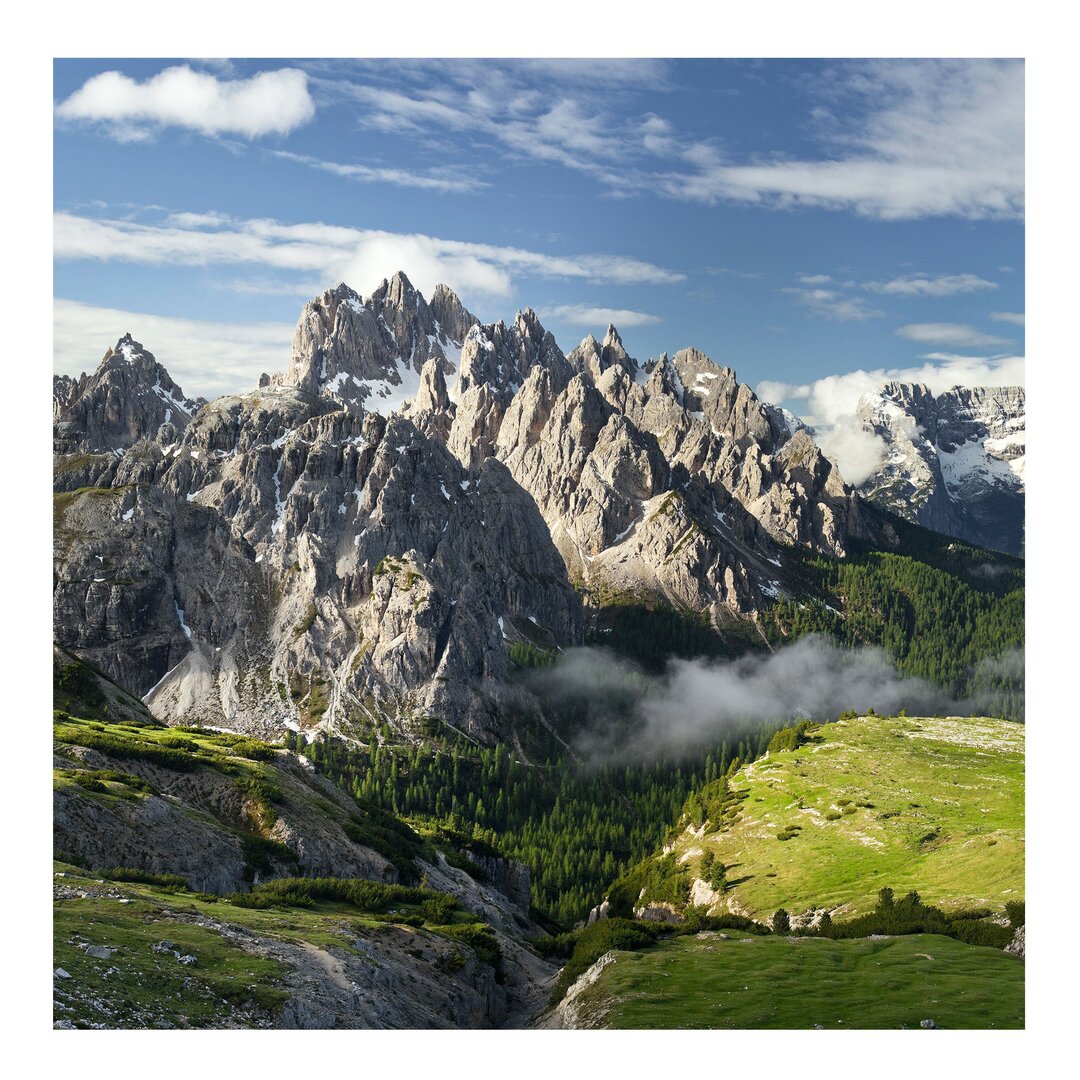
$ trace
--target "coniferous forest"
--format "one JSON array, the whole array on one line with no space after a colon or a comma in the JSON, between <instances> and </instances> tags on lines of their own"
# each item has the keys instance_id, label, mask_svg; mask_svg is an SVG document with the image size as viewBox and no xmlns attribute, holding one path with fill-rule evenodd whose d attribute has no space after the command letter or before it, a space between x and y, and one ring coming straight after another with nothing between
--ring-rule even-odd
<instances>
[{"instance_id":1,"label":"coniferous forest","mask_svg":"<svg viewBox=\"0 0 1080 1080\"><path fill-rule=\"evenodd\" d=\"M773 734L772 728L719 745L682 761L592 766L554 757L540 764L525 765L512 747L478 748L464 740L436 749L392 744L387 730L365 750L352 748L339 740L317 740L307 744L293 733L290 743L357 799L405 818L420 832L435 832L457 842L521 860L529 866L532 877L532 902L537 914L559 928L570 927L599 902L609 885L659 844L680 813L689 793L764 752Z\"/></svg>"},{"instance_id":2,"label":"coniferous forest","mask_svg":"<svg viewBox=\"0 0 1080 1080\"><path fill-rule=\"evenodd\" d=\"M481 747L447 732L413 745L383 725L364 748L325 738L308 743L293 733L290 742L361 802L405 818L420 832L434 832L525 862L531 870L534 911L555 926L565 928L586 916L610 885L660 844L692 793L763 754L788 717L767 725L743 724L714 744L686 749L681 757L637 762L585 761L552 741L526 759L511 746ZM912 526L902 526L904 546L919 557L869 550L845 561L806 560L807 584L822 598L820 603L779 602L769 613L765 629L775 647L808 633L822 634L846 646L880 645L903 674L920 677L976 710L1020 720L1023 715L1022 669L1008 663L1009 655L1023 647L1023 573L1021 562L968 547ZM662 671L655 659L664 656L721 658L747 650L747 640L721 636L687 613L622 600L597 611L589 639L640 664L642 681ZM554 654L520 644L510 653L523 678L558 661ZM588 725L587 703L563 700L563 724L570 730ZM872 708L872 702L852 701L852 710Z\"/></svg>"}]
</instances>

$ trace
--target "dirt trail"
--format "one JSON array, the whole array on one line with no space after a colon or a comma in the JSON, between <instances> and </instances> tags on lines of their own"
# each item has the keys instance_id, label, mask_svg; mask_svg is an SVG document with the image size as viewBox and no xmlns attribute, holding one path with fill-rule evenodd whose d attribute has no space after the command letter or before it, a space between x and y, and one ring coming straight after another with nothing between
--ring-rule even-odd
<instances>
[{"instance_id":1,"label":"dirt trail","mask_svg":"<svg viewBox=\"0 0 1080 1080\"><path fill-rule=\"evenodd\" d=\"M300 946L319 963L326 973L331 982L341 989L347 991L353 991L354 985L345 973L343 965L328 952L307 942L299 942Z\"/></svg>"}]
</instances>

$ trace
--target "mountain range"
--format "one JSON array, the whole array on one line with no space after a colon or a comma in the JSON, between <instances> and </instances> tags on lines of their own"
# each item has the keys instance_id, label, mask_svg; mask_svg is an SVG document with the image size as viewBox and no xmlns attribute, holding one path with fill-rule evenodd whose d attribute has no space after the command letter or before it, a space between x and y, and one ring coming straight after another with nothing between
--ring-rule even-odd
<instances>
[{"instance_id":1,"label":"mountain range","mask_svg":"<svg viewBox=\"0 0 1080 1080\"><path fill-rule=\"evenodd\" d=\"M806 428L738 382L735 372L691 348L641 363L629 356L615 327L565 354L529 308L507 323L481 324L444 285L427 301L400 272L365 299L343 283L304 305L284 372L264 375L251 393L189 400L144 345L123 336L91 375L54 380L54 622L57 641L143 699L158 718L269 735L321 726L344 732L389 721L401 732L421 732L433 719L482 743L508 736L507 715L542 711L525 688L511 683L512 653L545 656L584 642L595 612L624 602L683 613L729 642L763 641L762 618L778 601L817 602L806 590L806 559L840 559L861 545L899 546L894 520L871 506L986 545L1015 551L1022 539L1023 390L958 390L935 397L924 387L891 384L862 406L862 421L888 445L886 463L859 491L848 485Z\"/></svg>"},{"instance_id":2,"label":"mountain range","mask_svg":"<svg viewBox=\"0 0 1080 1080\"><path fill-rule=\"evenodd\" d=\"M883 463L860 487L860 493L872 502L935 531L955 536L974 544L1018 555L1023 555L1026 428L1025 390L1021 387L977 388L956 387L936 396L925 384L890 383L860 401L859 416L865 430L881 438L886 451Z\"/></svg>"}]
</instances>

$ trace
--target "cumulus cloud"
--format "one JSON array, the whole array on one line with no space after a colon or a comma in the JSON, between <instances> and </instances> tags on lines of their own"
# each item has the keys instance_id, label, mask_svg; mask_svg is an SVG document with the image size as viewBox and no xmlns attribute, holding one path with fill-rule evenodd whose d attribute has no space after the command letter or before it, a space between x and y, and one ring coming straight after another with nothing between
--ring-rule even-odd
<instances>
[{"instance_id":1,"label":"cumulus cloud","mask_svg":"<svg viewBox=\"0 0 1080 1080\"><path fill-rule=\"evenodd\" d=\"M991 312L989 316L991 320L1009 323L1021 327L1025 326L1025 314L1016 312Z\"/></svg>"},{"instance_id":2,"label":"cumulus cloud","mask_svg":"<svg viewBox=\"0 0 1080 1080\"><path fill-rule=\"evenodd\" d=\"M858 486L880 466L885 450L884 441L864 427L858 417L859 402L864 396L876 394L886 382L925 383L936 395L956 386L991 386L1024 385L1024 357L1013 355L983 357L934 351L920 357L923 363L909 367L879 368L828 376L810 383L796 384L768 380L758 384L757 391L762 399L787 406L814 430L819 444L838 466L845 480Z\"/></svg>"},{"instance_id":3,"label":"cumulus cloud","mask_svg":"<svg viewBox=\"0 0 1080 1080\"><path fill-rule=\"evenodd\" d=\"M140 83L116 70L96 74L56 107L59 120L99 126L103 132L121 141L148 139L159 129L172 126L191 129L211 136L236 135L252 139L266 135L286 135L315 116L315 105L309 92L306 72L289 68L261 72L246 79L221 79L207 72L197 72L187 65L170 67Z\"/></svg>"},{"instance_id":4,"label":"cumulus cloud","mask_svg":"<svg viewBox=\"0 0 1080 1080\"><path fill-rule=\"evenodd\" d=\"M539 314L544 317L552 317L577 325L597 326L604 327L611 324L621 327L630 327L654 325L662 321L661 317L646 313L632 310L590 306L583 304L561 305L544 309Z\"/></svg>"},{"instance_id":5,"label":"cumulus cloud","mask_svg":"<svg viewBox=\"0 0 1080 1080\"><path fill-rule=\"evenodd\" d=\"M446 283L464 296L508 296L516 275L611 284L674 284L686 276L627 256L599 254L556 256L520 248L444 239L423 234L407 234L313 223L286 224L269 219L230 219L216 215L203 226L174 214L163 223L121 219L93 218L60 211L54 217L54 256L63 260L91 260L195 266L241 265L318 274L328 285L343 280L359 290L370 291L395 270L404 270L418 287L428 295L437 283Z\"/></svg>"},{"instance_id":6,"label":"cumulus cloud","mask_svg":"<svg viewBox=\"0 0 1080 1080\"><path fill-rule=\"evenodd\" d=\"M1011 344L1010 340L986 334L966 324L946 323L915 323L898 327L895 333L900 336L919 343L949 346L956 348L978 348L1004 346Z\"/></svg>"},{"instance_id":7,"label":"cumulus cloud","mask_svg":"<svg viewBox=\"0 0 1080 1080\"><path fill-rule=\"evenodd\" d=\"M128 331L152 353L189 395L210 397L255 389L261 372L282 370L288 363L293 326L285 323L230 323L157 316L59 299L54 302L53 321L54 345L54 373L75 376L95 369L107 349Z\"/></svg>"},{"instance_id":8,"label":"cumulus cloud","mask_svg":"<svg viewBox=\"0 0 1080 1080\"><path fill-rule=\"evenodd\" d=\"M812 384L795 384L777 380L761 380L756 387L757 396L766 402L777 403L808 398L812 390Z\"/></svg>"},{"instance_id":9,"label":"cumulus cloud","mask_svg":"<svg viewBox=\"0 0 1080 1080\"><path fill-rule=\"evenodd\" d=\"M655 758L659 753L674 753L725 739L730 733L766 723L787 723L804 718L827 720L850 708L894 715L903 707L913 714L981 712L981 703L958 701L922 680L901 676L883 651L873 647L848 649L811 635L769 654L755 654L728 661L671 660L663 677L649 678L631 664L599 648L568 650L553 667L534 676L532 685L558 709L570 707L589 716L586 733L577 740L577 749L588 756L603 758ZM1023 679L1023 669L1010 657L1004 661L1013 679Z\"/></svg>"},{"instance_id":10,"label":"cumulus cloud","mask_svg":"<svg viewBox=\"0 0 1080 1080\"><path fill-rule=\"evenodd\" d=\"M886 282L867 282L863 287L868 290L883 294L909 296L941 297L997 288L997 284L970 273L932 276L925 274L915 274L898 277Z\"/></svg>"}]
</instances>

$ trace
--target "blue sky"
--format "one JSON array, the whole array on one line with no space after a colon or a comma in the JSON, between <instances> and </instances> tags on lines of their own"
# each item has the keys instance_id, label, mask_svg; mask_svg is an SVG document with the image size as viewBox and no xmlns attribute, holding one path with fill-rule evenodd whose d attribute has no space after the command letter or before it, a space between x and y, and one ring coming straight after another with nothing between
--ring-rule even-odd
<instances>
[{"instance_id":1,"label":"blue sky","mask_svg":"<svg viewBox=\"0 0 1080 1080\"><path fill-rule=\"evenodd\" d=\"M363 294L400 268L424 291L445 280L482 320L511 319L520 306L533 306L565 350L614 319L631 353L642 359L694 344L769 396L826 425L846 416L852 392L896 374L942 385L1022 380L1024 289L1023 164L1023 64L1003 61L226 61L64 60L55 63L55 369L72 374L93 367L107 346L129 329L166 364L189 394L243 390L287 362L289 334L304 300L342 278Z\"/></svg>"}]
</instances>

